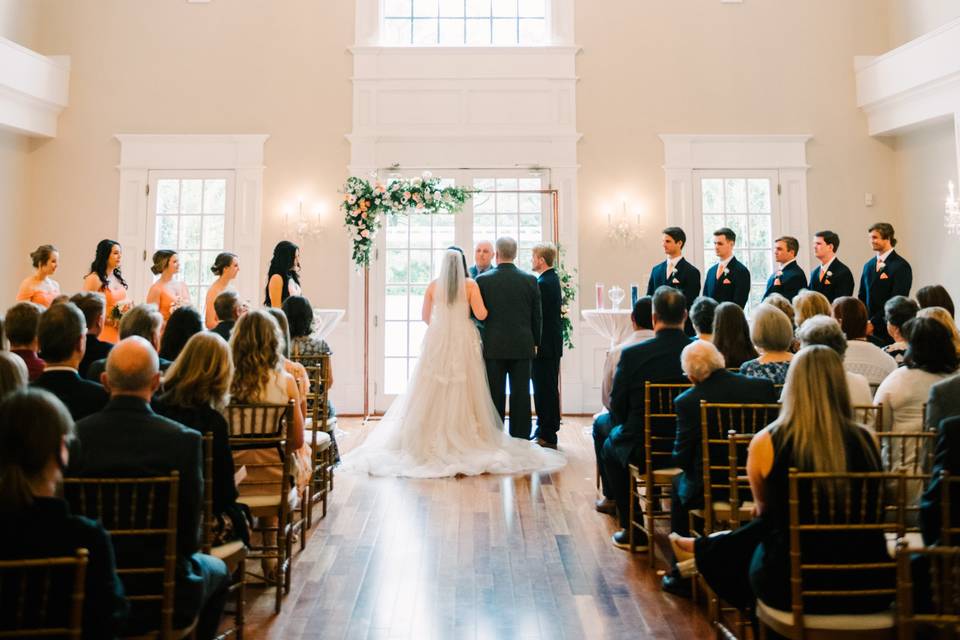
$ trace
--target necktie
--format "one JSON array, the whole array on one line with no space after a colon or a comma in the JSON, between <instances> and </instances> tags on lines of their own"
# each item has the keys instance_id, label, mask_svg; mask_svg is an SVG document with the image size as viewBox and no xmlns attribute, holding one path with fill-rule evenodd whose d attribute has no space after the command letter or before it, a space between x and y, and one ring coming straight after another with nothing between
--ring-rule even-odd
<instances>
[{"instance_id":1,"label":"necktie","mask_svg":"<svg viewBox=\"0 0 960 640\"><path fill-rule=\"evenodd\" d=\"M879 272L884 268L884 263L882 260L878 259L876 266L876 271Z\"/></svg>"},{"instance_id":2,"label":"necktie","mask_svg":"<svg viewBox=\"0 0 960 640\"><path fill-rule=\"evenodd\" d=\"M821 266L819 277L819 281L822 283L826 275L827 269L827 268L823 266Z\"/></svg>"},{"instance_id":3,"label":"necktie","mask_svg":"<svg viewBox=\"0 0 960 640\"><path fill-rule=\"evenodd\" d=\"M719 263L717 269L717 280L721 280L725 266L723 263Z\"/></svg>"}]
</instances>

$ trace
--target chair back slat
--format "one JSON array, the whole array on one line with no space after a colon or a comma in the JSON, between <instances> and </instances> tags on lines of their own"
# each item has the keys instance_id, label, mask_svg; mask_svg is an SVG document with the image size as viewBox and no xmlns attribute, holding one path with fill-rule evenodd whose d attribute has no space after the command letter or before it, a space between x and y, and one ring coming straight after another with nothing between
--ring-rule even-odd
<instances>
[{"instance_id":1,"label":"chair back slat","mask_svg":"<svg viewBox=\"0 0 960 640\"><path fill-rule=\"evenodd\" d=\"M898 637L904 640L920 637L958 637L960 633L960 546L939 546L920 549L909 549L902 543L897 551L897 615ZM916 584L916 579L924 579L925 584ZM924 603L920 610L915 607L918 602ZM918 598L917 592L929 597ZM926 570L915 570L914 567L921 567Z\"/></svg>"},{"instance_id":2,"label":"chair back slat","mask_svg":"<svg viewBox=\"0 0 960 640\"><path fill-rule=\"evenodd\" d=\"M857 422L871 428L878 433L883 430L883 404L875 405L856 405L853 407L854 419Z\"/></svg>"},{"instance_id":3,"label":"chair back slat","mask_svg":"<svg viewBox=\"0 0 960 640\"><path fill-rule=\"evenodd\" d=\"M652 474L654 470L672 467L672 454L676 431L676 413L674 402L677 396L693 386L689 383L682 382L666 383L654 383L646 382L644 392L644 456L645 468L652 484Z\"/></svg>"},{"instance_id":4,"label":"chair back slat","mask_svg":"<svg viewBox=\"0 0 960 640\"><path fill-rule=\"evenodd\" d=\"M78 640L82 637L82 621L88 553L87 549L79 548L74 556L18 559L0 561L0 638L47 637L68 638Z\"/></svg>"},{"instance_id":5,"label":"chair back slat","mask_svg":"<svg viewBox=\"0 0 960 640\"><path fill-rule=\"evenodd\" d=\"M908 526L908 531L918 531L919 500L924 488L929 484L933 476L934 445L937 433L929 431L920 431L916 432L879 432L877 436L880 442L881 456L884 470L903 474L905 479L905 495L904 516Z\"/></svg>"}]
</instances>

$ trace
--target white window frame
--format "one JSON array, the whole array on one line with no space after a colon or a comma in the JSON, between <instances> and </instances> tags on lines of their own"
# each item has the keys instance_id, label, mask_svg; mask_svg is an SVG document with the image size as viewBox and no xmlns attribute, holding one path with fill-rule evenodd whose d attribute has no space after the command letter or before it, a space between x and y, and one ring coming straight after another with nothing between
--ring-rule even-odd
<instances>
[{"instance_id":1,"label":"white window frame","mask_svg":"<svg viewBox=\"0 0 960 640\"><path fill-rule=\"evenodd\" d=\"M525 16L519 14L519 0L511 0L517 4L517 16L499 16L494 13L492 0L490 14L486 16L468 16L466 10L467 0L460 0L463 4L464 16L448 16L439 11L437 16L416 16L414 4L418 0L412 0L410 16L386 15L385 10L381 18L381 45L403 47L412 46L453 46L486 47L518 46L523 47L548 45L550 40L549 17L550 0L543 0L544 16ZM388 21L408 22L411 28L410 42L390 43L386 41L386 26ZM543 25L543 40L539 42L521 42L521 20L541 20ZM435 20L437 28L437 41L433 43L415 43L416 23ZM504 44L494 43L494 28L496 20L510 20L515 32L516 41ZM487 22L489 26L489 42L468 43L467 30L468 24L471 20L477 22ZM463 41L445 43L441 41L442 20L454 20L459 22L463 33Z\"/></svg>"}]
</instances>

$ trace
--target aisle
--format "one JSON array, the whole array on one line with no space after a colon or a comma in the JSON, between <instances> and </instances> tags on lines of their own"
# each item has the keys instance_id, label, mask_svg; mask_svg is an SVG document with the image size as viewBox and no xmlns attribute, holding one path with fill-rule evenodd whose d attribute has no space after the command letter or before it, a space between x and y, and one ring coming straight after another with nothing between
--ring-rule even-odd
<instances>
[{"instance_id":1,"label":"aisle","mask_svg":"<svg viewBox=\"0 0 960 640\"><path fill-rule=\"evenodd\" d=\"M313 528L306 551L295 558L292 588L280 616L272 618L272 591L248 588L248 623L245 635L250 638L333 638L460 639L701 638L710 636L707 620L689 602L661 593L657 577L648 568L646 555L633 556L610 545L613 520L593 511L594 467L592 443L584 431L587 418L565 418L559 445L568 458L567 467L551 476L506 478L493 476L438 480L375 479L338 473L328 516ZM340 426L349 432L341 441L341 451L348 451L358 437L360 420L344 420Z\"/></svg>"}]
</instances>

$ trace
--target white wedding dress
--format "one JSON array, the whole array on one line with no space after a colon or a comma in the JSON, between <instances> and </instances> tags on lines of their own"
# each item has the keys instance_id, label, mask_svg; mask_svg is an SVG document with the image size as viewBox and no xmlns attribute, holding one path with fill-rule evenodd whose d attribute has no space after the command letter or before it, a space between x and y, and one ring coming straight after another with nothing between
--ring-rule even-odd
<instances>
[{"instance_id":1,"label":"white wedding dress","mask_svg":"<svg viewBox=\"0 0 960 640\"><path fill-rule=\"evenodd\" d=\"M471 319L466 293L462 254L451 250L446 253L440 275L436 282L432 317L422 343L421 354L404 395L398 396L382 420L375 424L364 442L344 456L341 470L364 472L374 475L431 478L490 473L503 474L555 470L565 464L565 458L557 452L508 435L490 397L478 330Z\"/></svg>"}]
</instances>

